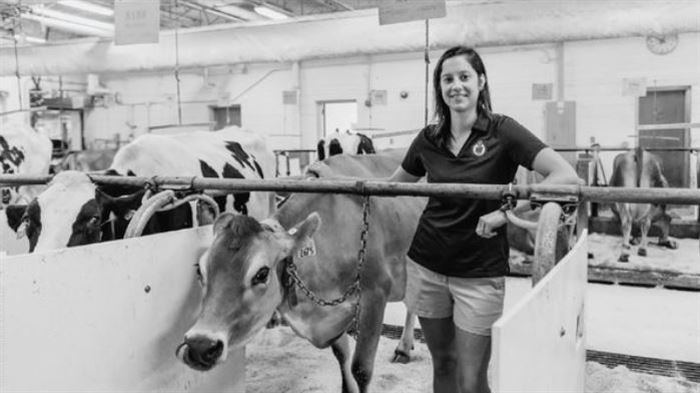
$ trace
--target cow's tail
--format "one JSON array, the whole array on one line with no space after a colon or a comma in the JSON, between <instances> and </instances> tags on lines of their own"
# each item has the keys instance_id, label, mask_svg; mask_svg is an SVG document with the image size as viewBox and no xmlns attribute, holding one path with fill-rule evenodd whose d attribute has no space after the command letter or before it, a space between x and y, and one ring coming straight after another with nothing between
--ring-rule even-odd
<instances>
[{"instance_id":1,"label":"cow's tail","mask_svg":"<svg viewBox=\"0 0 700 393\"><path fill-rule=\"evenodd\" d=\"M636 147L635 152L634 158L635 160L635 173L636 175L635 184L638 189L640 187L643 167L643 156L644 150L640 147Z\"/></svg>"},{"instance_id":2,"label":"cow's tail","mask_svg":"<svg viewBox=\"0 0 700 393\"><path fill-rule=\"evenodd\" d=\"M321 139L317 144L317 148L318 160L320 161L325 159L325 140Z\"/></svg>"}]
</instances>

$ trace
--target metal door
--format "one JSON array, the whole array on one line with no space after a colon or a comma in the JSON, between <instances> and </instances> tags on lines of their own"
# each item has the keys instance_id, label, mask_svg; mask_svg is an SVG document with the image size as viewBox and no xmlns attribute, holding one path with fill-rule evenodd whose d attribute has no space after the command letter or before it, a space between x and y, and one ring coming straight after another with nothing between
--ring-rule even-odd
<instances>
[{"instance_id":1,"label":"metal door","mask_svg":"<svg viewBox=\"0 0 700 393\"><path fill-rule=\"evenodd\" d=\"M684 123L688 122L687 113L687 90L683 88L676 89L650 90L647 95L639 98L639 125L656 125ZM688 128L670 128L650 130L640 129L638 134L639 138L639 146L646 148L673 148L682 147L686 148L690 146L690 134ZM688 177L689 153L681 151L657 151L653 153L660 157L663 167L663 172L671 187L688 187Z\"/></svg>"}]
</instances>

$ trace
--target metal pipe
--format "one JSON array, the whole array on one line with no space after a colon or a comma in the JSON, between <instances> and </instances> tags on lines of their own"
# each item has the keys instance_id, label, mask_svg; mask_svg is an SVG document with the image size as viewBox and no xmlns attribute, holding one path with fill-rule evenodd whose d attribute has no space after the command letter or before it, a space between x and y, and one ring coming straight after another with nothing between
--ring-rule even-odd
<instances>
[{"instance_id":1,"label":"metal pipe","mask_svg":"<svg viewBox=\"0 0 700 393\"><path fill-rule=\"evenodd\" d=\"M612 151L610 152L619 151L629 151L634 150L634 148L612 147L557 147L553 150L560 152L564 152L593 151ZM642 149L645 151L660 151L695 152L700 151L700 146L698 147L668 147L660 148L646 147Z\"/></svg>"},{"instance_id":2,"label":"metal pipe","mask_svg":"<svg viewBox=\"0 0 700 393\"><path fill-rule=\"evenodd\" d=\"M231 193L257 191L273 191L315 193L330 193L383 196L419 196L458 197L500 200L506 191L512 190L517 199L528 199L535 193L557 196L577 196L581 201L604 202L653 203L700 205L700 191L680 188L655 188L595 187L572 185L547 185L543 184L523 185L513 185L511 189L508 185L476 184L417 183L398 183L373 180L344 179L334 180L278 180L220 179L196 177L176 177L156 176L152 178L95 175L89 177L97 184L112 184L142 187L148 184L155 184L159 186L175 186L211 190L230 190ZM52 176L0 175L0 185L37 184L46 184Z\"/></svg>"}]
</instances>

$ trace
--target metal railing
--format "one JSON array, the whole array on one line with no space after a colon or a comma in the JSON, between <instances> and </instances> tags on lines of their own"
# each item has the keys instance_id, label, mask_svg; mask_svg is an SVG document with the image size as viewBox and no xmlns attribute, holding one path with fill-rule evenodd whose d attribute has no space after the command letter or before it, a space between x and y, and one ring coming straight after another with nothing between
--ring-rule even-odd
<instances>
[{"instance_id":1,"label":"metal railing","mask_svg":"<svg viewBox=\"0 0 700 393\"><path fill-rule=\"evenodd\" d=\"M570 196L577 197L579 201L604 202L655 203L700 205L700 189L666 188L657 188L595 187L575 185L550 185L540 184L518 185L468 184L423 183L397 183L374 180L343 179L333 180L283 180L219 179L199 177L176 177L156 176L151 178L96 175L88 175L97 184L111 184L144 187L148 185L164 188L174 187L180 189L205 190L224 190L231 193L257 191L272 191L318 193L333 193L382 196L433 196L475 198L497 200L502 199L506 192L511 192L518 199L529 199L534 193L563 197ZM28 185L47 184L53 176L0 175L0 185Z\"/></svg>"}]
</instances>

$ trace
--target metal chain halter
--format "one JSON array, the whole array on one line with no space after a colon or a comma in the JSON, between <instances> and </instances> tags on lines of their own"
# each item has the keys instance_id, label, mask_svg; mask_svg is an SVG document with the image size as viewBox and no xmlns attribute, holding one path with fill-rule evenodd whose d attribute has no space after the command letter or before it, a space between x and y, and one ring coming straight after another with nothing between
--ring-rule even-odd
<instances>
[{"instance_id":1,"label":"metal chain halter","mask_svg":"<svg viewBox=\"0 0 700 393\"><path fill-rule=\"evenodd\" d=\"M355 279L351 285L349 285L340 297L330 300L325 300L313 292L303 281L299 276L296 264L293 261L292 256L286 266L286 270L288 281L285 285L291 290L295 284L302 292L302 293L316 304L322 306L335 306L344 302L355 293L359 294L355 305L354 326L355 335L359 335L359 322L361 291L361 278L366 259L367 237L369 230L369 221L370 199L370 195L365 195L363 201L362 226L360 238L360 247L358 253L358 261Z\"/></svg>"}]
</instances>

